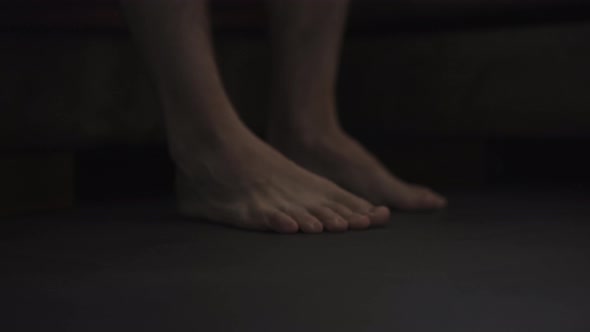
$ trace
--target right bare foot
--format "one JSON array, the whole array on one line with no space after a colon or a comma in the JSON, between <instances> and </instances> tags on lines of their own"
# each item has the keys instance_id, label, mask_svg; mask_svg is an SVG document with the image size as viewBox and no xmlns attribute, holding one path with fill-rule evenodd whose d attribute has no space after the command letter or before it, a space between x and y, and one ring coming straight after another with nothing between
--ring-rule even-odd
<instances>
[{"instance_id":1,"label":"right bare foot","mask_svg":"<svg viewBox=\"0 0 590 332\"><path fill-rule=\"evenodd\" d=\"M177 178L177 184L179 207L183 214L241 228L257 230L270 230L283 233L293 233L300 230L307 233L316 233L324 230L336 232L351 229L364 229L374 225L384 225L389 219L389 210L384 206L377 207L339 187L335 184L296 165L245 129L241 134L228 140L232 144L221 144L183 161L176 160L179 167Z\"/></svg>"}]
</instances>

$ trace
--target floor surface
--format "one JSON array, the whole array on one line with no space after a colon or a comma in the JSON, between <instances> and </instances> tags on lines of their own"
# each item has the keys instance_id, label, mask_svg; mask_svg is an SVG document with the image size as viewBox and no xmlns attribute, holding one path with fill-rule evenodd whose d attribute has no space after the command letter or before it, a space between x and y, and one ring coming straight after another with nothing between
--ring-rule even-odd
<instances>
[{"instance_id":1,"label":"floor surface","mask_svg":"<svg viewBox=\"0 0 590 332\"><path fill-rule=\"evenodd\" d=\"M3 220L0 224L1 275L0 280L0 330L5 331L365 331L509 332L514 331L590 331L590 193L574 190L512 190L449 192L450 208L436 213L394 213L391 224L383 228L337 234L305 235L282 235L241 231L193 221L174 215L169 201L163 200L92 204L74 211Z\"/></svg>"}]
</instances>

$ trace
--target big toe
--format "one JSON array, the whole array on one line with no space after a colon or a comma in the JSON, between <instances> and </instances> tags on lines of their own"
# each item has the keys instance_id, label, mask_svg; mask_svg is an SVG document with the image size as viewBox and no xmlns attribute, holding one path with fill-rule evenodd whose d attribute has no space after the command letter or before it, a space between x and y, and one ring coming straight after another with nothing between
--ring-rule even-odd
<instances>
[{"instance_id":1,"label":"big toe","mask_svg":"<svg viewBox=\"0 0 590 332\"><path fill-rule=\"evenodd\" d=\"M419 209L440 209L446 207L448 202L443 196L435 192L428 188L417 186L415 188L417 194L415 195L414 202L415 207Z\"/></svg>"},{"instance_id":2,"label":"big toe","mask_svg":"<svg viewBox=\"0 0 590 332\"><path fill-rule=\"evenodd\" d=\"M371 221L371 225L373 225L380 226L385 224L389 221L390 217L390 211L387 207L383 206L377 206L372 209L369 213L369 217Z\"/></svg>"},{"instance_id":3,"label":"big toe","mask_svg":"<svg viewBox=\"0 0 590 332\"><path fill-rule=\"evenodd\" d=\"M268 228L276 232L281 233L295 233L299 231L299 227L296 221L292 218L283 212L275 211L267 214Z\"/></svg>"}]
</instances>

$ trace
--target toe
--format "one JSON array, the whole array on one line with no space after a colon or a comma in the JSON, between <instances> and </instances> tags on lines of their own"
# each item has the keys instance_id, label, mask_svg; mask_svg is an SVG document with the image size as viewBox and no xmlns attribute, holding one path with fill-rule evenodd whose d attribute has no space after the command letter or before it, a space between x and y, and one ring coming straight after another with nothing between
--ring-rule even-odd
<instances>
[{"instance_id":1,"label":"toe","mask_svg":"<svg viewBox=\"0 0 590 332\"><path fill-rule=\"evenodd\" d=\"M417 187L418 192L418 196L416 204L417 205L422 208L429 209L438 209L446 207L448 201L444 197L428 188L422 187Z\"/></svg>"},{"instance_id":2,"label":"toe","mask_svg":"<svg viewBox=\"0 0 590 332\"><path fill-rule=\"evenodd\" d=\"M427 205L431 207L431 208L438 209L446 207L447 203L446 199L443 197L435 193L430 193L432 194L427 195L426 199Z\"/></svg>"},{"instance_id":3,"label":"toe","mask_svg":"<svg viewBox=\"0 0 590 332\"><path fill-rule=\"evenodd\" d=\"M329 206L332 210L344 218L348 223L350 229L365 229L369 227L371 223L370 218L367 216L356 213L352 211L346 207L340 204L333 204Z\"/></svg>"},{"instance_id":4,"label":"toe","mask_svg":"<svg viewBox=\"0 0 590 332\"><path fill-rule=\"evenodd\" d=\"M295 219L298 224L302 232L309 233L318 233L323 231L323 226L321 222L315 217L304 210L298 210L296 211L288 211L287 214L291 215L293 219Z\"/></svg>"},{"instance_id":5,"label":"toe","mask_svg":"<svg viewBox=\"0 0 590 332\"><path fill-rule=\"evenodd\" d=\"M389 222L390 218L390 212L388 208L384 206L377 206L369 212L369 217L372 225L380 226L385 224Z\"/></svg>"},{"instance_id":6,"label":"toe","mask_svg":"<svg viewBox=\"0 0 590 332\"><path fill-rule=\"evenodd\" d=\"M339 232L344 231L348 229L348 222L338 214L329 208L325 207L318 207L309 209L310 213L319 219L322 223L325 229L332 232Z\"/></svg>"},{"instance_id":7,"label":"toe","mask_svg":"<svg viewBox=\"0 0 590 332\"><path fill-rule=\"evenodd\" d=\"M447 199L443 196L435 192L431 192L430 198L436 207L437 208L444 208L446 207L448 203Z\"/></svg>"},{"instance_id":8,"label":"toe","mask_svg":"<svg viewBox=\"0 0 590 332\"><path fill-rule=\"evenodd\" d=\"M298 231L299 227L296 221L285 213L278 211L268 214L267 220L268 228L274 231L281 233L295 233Z\"/></svg>"},{"instance_id":9,"label":"toe","mask_svg":"<svg viewBox=\"0 0 590 332\"><path fill-rule=\"evenodd\" d=\"M368 215L369 213L374 207L372 204L365 200L352 194L347 193L341 197L338 201L340 203L348 208L352 211L358 213L362 215Z\"/></svg>"},{"instance_id":10,"label":"toe","mask_svg":"<svg viewBox=\"0 0 590 332\"><path fill-rule=\"evenodd\" d=\"M371 225L382 225L388 222L390 215L389 209L384 206L375 206L363 199L353 196L348 198L344 201L344 205L354 212L360 215L367 216L369 219Z\"/></svg>"}]
</instances>

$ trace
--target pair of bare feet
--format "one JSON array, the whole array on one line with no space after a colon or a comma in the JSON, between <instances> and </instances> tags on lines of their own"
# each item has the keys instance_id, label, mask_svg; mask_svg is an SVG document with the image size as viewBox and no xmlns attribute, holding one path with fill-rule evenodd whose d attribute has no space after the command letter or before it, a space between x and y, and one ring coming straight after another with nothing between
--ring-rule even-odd
<instances>
[{"instance_id":1,"label":"pair of bare feet","mask_svg":"<svg viewBox=\"0 0 590 332\"><path fill-rule=\"evenodd\" d=\"M365 228L386 223L389 219L389 207L408 210L440 208L446 206L446 199L426 188L405 183L388 172L372 155L340 129L334 101L339 52L347 8L347 0L308 1L290 0L269 0L274 59L269 144L260 140L241 122L225 91L214 55L206 0L155 0L149 1L121 0L126 17L153 74L163 105L171 154L178 167L177 183L180 209L186 215L243 228L291 233L299 231L311 233Z\"/></svg>"},{"instance_id":2,"label":"pair of bare feet","mask_svg":"<svg viewBox=\"0 0 590 332\"><path fill-rule=\"evenodd\" d=\"M270 145L260 140L245 128L227 133L229 137L207 151L214 151L195 156L190 167L180 171L177 181L180 209L184 214L241 228L289 233L301 232L316 233L324 231L337 232L383 225L389 221L390 215L389 207L405 210L437 209L446 206L446 199L427 188L407 183L392 175L363 147L341 130L327 131L323 128L318 128L316 133L301 136L270 131Z\"/></svg>"}]
</instances>

